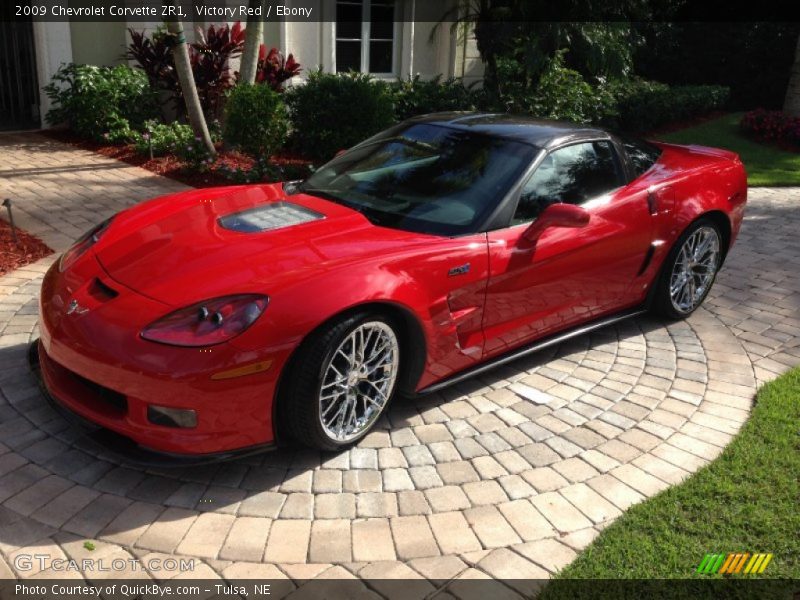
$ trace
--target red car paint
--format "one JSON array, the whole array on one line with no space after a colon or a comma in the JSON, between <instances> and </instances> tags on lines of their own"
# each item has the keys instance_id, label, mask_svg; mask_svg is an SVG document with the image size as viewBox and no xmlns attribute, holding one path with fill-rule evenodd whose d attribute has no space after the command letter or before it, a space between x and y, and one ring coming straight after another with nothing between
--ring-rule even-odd
<instances>
[{"instance_id":1,"label":"red car paint","mask_svg":"<svg viewBox=\"0 0 800 600\"><path fill-rule=\"evenodd\" d=\"M451 238L378 227L350 208L310 195L294 194L290 201L324 215L322 219L272 231L242 234L219 226L218 217L287 198L280 184L196 190L152 200L119 213L101 238L62 273L55 264L45 276L41 297L41 364L44 383L56 399L80 415L154 450L185 454L208 454L274 442L273 408L281 373L300 342L321 324L355 306L376 303L390 305L415 320L424 336L424 368L412 388L420 390L470 367L554 332L643 303L672 244L690 222L711 211L724 215L730 227L730 244L738 235L746 199L746 180L740 160L733 153L705 148L662 145L663 153L651 170L600 202L583 205L592 216L585 228L548 228L533 245L523 238L525 225ZM190 348L169 346L141 339L142 328L176 309L235 292L269 295L269 305L255 324L232 340L212 347ZM197 410L197 428L179 429L149 423L147 404ZM120 410L103 400L94 383L125 397L128 408ZM451 269L469 263L468 272L451 277ZM239 367L246 375L217 377ZM651 244L654 250L645 270L640 272ZM68 310L74 300L80 309Z\"/></svg>"}]
</instances>

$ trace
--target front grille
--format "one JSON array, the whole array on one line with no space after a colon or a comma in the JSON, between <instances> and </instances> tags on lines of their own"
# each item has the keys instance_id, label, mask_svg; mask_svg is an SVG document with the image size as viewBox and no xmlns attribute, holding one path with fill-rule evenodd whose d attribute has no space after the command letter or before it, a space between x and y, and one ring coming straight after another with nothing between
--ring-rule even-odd
<instances>
[{"instance_id":1,"label":"front grille","mask_svg":"<svg viewBox=\"0 0 800 600\"><path fill-rule=\"evenodd\" d=\"M52 373L61 388L68 394L70 399L81 404L94 411L114 417L124 416L128 410L128 403L125 395L85 378L56 362L46 353L42 353L42 366Z\"/></svg>"},{"instance_id":2,"label":"front grille","mask_svg":"<svg viewBox=\"0 0 800 600\"><path fill-rule=\"evenodd\" d=\"M117 410L123 413L127 413L128 405L126 396L118 392L89 380L75 373L70 371L70 375L78 382L89 390L97 398L108 404Z\"/></svg>"}]
</instances>

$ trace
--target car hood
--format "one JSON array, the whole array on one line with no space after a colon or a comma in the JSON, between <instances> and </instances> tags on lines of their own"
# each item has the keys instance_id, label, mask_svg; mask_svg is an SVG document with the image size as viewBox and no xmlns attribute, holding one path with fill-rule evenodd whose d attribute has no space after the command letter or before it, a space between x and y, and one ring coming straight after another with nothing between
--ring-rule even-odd
<instances>
[{"instance_id":1,"label":"car hood","mask_svg":"<svg viewBox=\"0 0 800 600\"><path fill-rule=\"evenodd\" d=\"M199 190L161 198L136 206L119 214L94 248L98 260L113 280L155 300L177 306L232 293L268 293L310 276L318 269L408 248L409 244L423 243L429 236L374 226L358 212L326 200L305 194L286 196L280 184Z\"/></svg>"}]
</instances>

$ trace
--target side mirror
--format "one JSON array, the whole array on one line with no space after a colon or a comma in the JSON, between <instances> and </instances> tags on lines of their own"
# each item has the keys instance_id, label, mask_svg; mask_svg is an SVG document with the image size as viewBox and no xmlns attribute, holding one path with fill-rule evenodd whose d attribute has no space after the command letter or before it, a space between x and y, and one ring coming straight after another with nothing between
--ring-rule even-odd
<instances>
[{"instance_id":1,"label":"side mirror","mask_svg":"<svg viewBox=\"0 0 800 600\"><path fill-rule=\"evenodd\" d=\"M530 242L534 242L542 233L545 230L551 227L563 227L578 228L583 227L589 223L590 217L590 213L583 208L575 205L562 203L552 204L544 209L535 221L527 228L523 234L523 238Z\"/></svg>"}]
</instances>

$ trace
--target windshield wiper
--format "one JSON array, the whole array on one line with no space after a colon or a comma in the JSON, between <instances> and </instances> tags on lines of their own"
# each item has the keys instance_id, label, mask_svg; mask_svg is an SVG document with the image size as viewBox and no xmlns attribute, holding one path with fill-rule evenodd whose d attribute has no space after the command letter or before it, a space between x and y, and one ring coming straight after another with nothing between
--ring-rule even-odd
<instances>
[{"instance_id":1,"label":"windshield wiper","mask_svg":"<svg viewBox=\"0 0 800 600\"><path fill-rule=\"evenodd\" d=\"M300 186L296 189L299 192L311 195L315 195L333 202L349 206L347 202L337 195L330 191L320 188L308 188Z\"/></svg>"},{"instance_id":2,"label":"windshield wiper","mask_svg":"<svg viewBox=\"0 0 800 600\"><path fill-rule=\"evenodd\" d=\"M360 213L365 214L367 208L363 205L346 200L330 191L322 188L300 188L299 191L310 195L314 195L325 199L344 206Z\"/></svg>"},{"instance_id":3,"label":"windshield wiper","mask_svg":"<svg viewBox=\"0 0 800 600\"><path fill-rule=\"evenodd\" d=\"M298 191L306 194L318 196L344 206L361 214L374 225L378 225L387 220L387 215L381 211L370 208L362 204L347 201L325 189L317 188L300 188Z\"/></svg>"}]
</instances>

